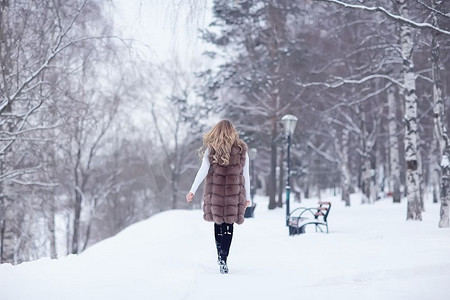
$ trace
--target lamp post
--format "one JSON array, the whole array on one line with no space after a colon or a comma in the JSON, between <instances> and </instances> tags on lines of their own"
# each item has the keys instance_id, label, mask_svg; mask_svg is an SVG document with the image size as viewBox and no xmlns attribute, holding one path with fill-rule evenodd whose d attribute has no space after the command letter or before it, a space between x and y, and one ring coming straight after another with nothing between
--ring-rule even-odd
<instances>
[{"instance_id":1,"label":"lamp post","mask_svg":"<svg viewBox=\"0 0 450 300\"><path fill-rule=\"evenodd\" d=\"M290 172L291 174L290 167L290 152L291 140L291 136L294 132L296 125L298 119L294 115L288 114L284 116L283 115L282 119L284 130L287 137L287 170L286 193L286 226L289 226L290 202Z\"/></svg>"},{"instance_id":2,"label":"lamp post","mask_svg":"<svg viewBox=\"0 0 450 300\"><path fill-rule=\"evenodd\" d=\"M250 173L251 171L250 186L251 206L247 207L245 211L244 217L247 218L252 218L254 214L254 210L256 205L254 203L255 188L254 181L254 161L256 157L257 152L257 148L250 148L248 152L249 157L250 161Z\"/></svg>"}]
</instances>

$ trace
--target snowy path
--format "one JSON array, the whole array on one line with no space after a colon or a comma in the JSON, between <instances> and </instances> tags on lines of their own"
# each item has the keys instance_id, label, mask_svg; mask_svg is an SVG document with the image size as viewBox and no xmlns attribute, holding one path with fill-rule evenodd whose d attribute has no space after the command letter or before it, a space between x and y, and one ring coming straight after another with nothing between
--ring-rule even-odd
<instances>
[{"instance_id":1,"label":"snowy path","mask_svg":"<svg viewBox=\"0 0 450 300\"><path fill-rule=\"evenodd\" d=\"M446 284L450 278L450 230L437 228L439 205L427 203L423 222L405 222L406 204L394 205L387 200L371 205L361 206L354 200L352 208L345 208L340 201L331 198L333 205L330 215L330 234L310 233L289 238L284 222L284 208L268 212L265 198L257 199L257 205L255 219L247 219L243 225L236 227L229 260L230 274L226 275L219 274L216 258L212 224L204 222L200 211L171 211L162 213L128 228L116 236L93 246L81 255L54 260L45 259L16 266L0 265L0 300L40 299L253 299L287 298L303 299L440 299L450 299ZM314 206L317 200L309 200L302 205Z\"/></svg>"}]
</instances>

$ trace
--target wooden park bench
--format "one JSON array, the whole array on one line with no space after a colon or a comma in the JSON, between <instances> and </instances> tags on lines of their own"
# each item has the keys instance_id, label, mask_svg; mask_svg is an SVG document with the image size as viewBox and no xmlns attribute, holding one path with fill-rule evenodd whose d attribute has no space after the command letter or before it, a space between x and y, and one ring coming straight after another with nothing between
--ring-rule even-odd
<instances>
[{"instance_id":1,"label":"wooden park bench","mask_svg":"<svg viewBox=\"0 0 450 300\"><path fill-rule=\"evenodd\" d=\"M289 235L293 235L305 233L305 229L306 225L314 224L317 233L318 229L322 232L324 232L325 227L328 234L328 223L327 219L331 206L331 202L318 201L319 206L314 208L298 207L300 208L295 209L290 213L289 218L288 227L289 225Z\"/></svg>"}]
</instances>

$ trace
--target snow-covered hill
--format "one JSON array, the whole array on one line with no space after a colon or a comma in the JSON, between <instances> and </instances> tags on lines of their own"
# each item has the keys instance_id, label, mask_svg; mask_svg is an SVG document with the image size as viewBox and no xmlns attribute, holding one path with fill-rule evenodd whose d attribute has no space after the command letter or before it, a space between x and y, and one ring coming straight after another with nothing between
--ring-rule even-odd
<instances>
[{"instance_id":1,"label":"snow-covered hill","mask_svg":"<svg viewBox=\"0 0 450 300\"><path fill-rule=\"evenodd\" d=\"M352 202L353 207L347 208L336 198L329 197L333 204L329 217L330 235L312 232L299 236L290 237L285 226L284 208L268 212L266 198L257 198L258 205L253 219L247 219L243 225L236 227L229 260L230 274L221 275L217 266L212 224L202 221L202 212L180 210L164 212L128 228L119 234L92 247L79 256L71 256L56 260L44 259L15 266L5 264L0 266L0 300L40 299L76 300L99 299L269 299L384 299L450 299L450 293L446 285L450 278L450 230L437 228L439 209L438 204L426 203L423 222L405 222L406 204L393 205L387 198L372 205L360 205L357 200ZM307 200L301 205L314 206L317 200Z\"/></svg>"}]
</instances>

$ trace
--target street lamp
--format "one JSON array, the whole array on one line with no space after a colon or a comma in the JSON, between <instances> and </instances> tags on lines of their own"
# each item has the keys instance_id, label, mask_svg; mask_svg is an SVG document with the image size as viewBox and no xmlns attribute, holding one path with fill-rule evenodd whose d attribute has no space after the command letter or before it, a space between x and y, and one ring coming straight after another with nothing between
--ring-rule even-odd
<instances>
[{"instance_id":1,"label":"street lamp","mask_svg":"<svg viewBox=\"0 0 450 300\"><path fill-rule=\"evenodd\" d=\"M284 130L287 137L287 170L286 193L286 226L290 225L289 224L290 204L290 153L291 140L291 136L294 132L296 125L298 119L294 115L288 114L284 116L283 115L282 119Z\"/></svg>"},{"instance_id":2,"label":"street lamp","mask_svg":"<svg viewBox=\"0 0 450 300\"><path fill-rule=\"evenodd\" d=\"M251 206L246 208L245 215L244 215L246 218L253 217L254 211L256 205L254 204L255 186L254 181L255 183L254 172L254 161L256 158L257 153L257 149L255 148L250 148L248 152L249 157L250 161L250 171L251 175L250 182Z\"/></svg>"}]
</instances>

